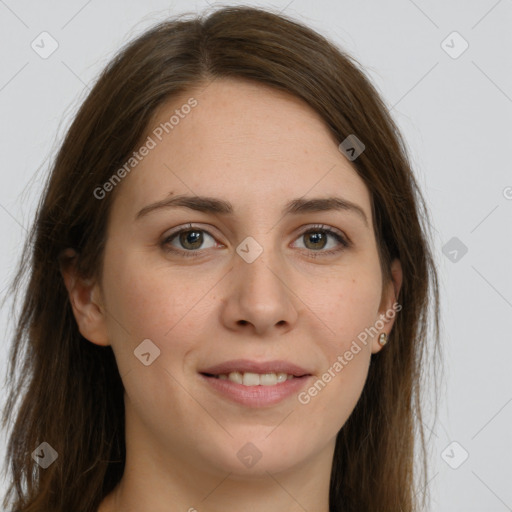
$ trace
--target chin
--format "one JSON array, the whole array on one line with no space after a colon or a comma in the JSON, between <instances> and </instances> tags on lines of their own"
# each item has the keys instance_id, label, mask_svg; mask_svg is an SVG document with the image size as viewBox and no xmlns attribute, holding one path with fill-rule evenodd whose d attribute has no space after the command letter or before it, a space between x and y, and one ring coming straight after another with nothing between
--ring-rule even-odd
<instances>
[{"instance_id":1,"label":"chin","mask_svg":"<svg viewBox=\"0 0 512 512\"><path fill-rule=\"evenodd\" d=\"M289 470L301 463L297 456L304 453L304 444L299 442L290 436L278 436L276 432L269 436L270 429L261 430L260 435L236 435L224 444L211 448L205 458L210 460L212 466L223 472L231 473L232 478L268 478L268 473L273 474ZM297 447L301 445L302 449L298 451Z\"/></svg>"}]
</instances>

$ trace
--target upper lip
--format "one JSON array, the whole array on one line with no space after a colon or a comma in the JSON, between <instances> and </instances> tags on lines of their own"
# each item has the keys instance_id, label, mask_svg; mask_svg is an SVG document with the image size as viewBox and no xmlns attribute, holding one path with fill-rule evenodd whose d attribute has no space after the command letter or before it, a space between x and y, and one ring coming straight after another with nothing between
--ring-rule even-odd
<instances>
[{"instance_id":1,"label":"upper lip","mask_svg":"<svg viewBox=\"0 0 512 512\"><path fill-rule=\"evenodd\" d=\"M241 373L250 372L261 374L268 373L284 373L298 377L311 374L307 370L299 366L289 362L281 360L277 360L264 362L260 362L244 359L233 360L228 361L200 370L200 373L213 375L228 374L237 371Z\"/></svg>"}]
</instances>

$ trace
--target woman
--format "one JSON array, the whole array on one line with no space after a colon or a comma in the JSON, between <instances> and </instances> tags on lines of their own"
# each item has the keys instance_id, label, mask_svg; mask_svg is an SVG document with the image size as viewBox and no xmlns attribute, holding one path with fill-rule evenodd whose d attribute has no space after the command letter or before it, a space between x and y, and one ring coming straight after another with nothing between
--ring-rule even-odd
<instances>
[{"instance_id":1,"label":"woman","mask_svg":"<svg viewBox=\"0 0 512 512\"><path fill-rule=\"evenodd\" d=\"M13 346L9 377L11 389L3 420L15 419L8 448L13 483L3 505L15 511L230 511L234 510L385 511L414 511L426 503L426 454L420 403L427 349L438 347L438 283L425 229L427 213L406 157L404 144L380 97L353 60L318 34L289 18L254 8L231 6L194 19L176 19L159 24L123 49L102 74L73 121L55 161L25 251L30 252L13 285L18 292L25 271L30 276ZM415 431L421 451L414 451Z\"/></svg>"}]
</instances>

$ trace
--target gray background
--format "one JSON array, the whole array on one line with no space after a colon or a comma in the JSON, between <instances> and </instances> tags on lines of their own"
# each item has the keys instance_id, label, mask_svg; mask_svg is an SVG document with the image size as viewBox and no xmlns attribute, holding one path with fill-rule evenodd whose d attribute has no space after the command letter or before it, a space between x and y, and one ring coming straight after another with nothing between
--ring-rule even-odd
<instances>
[{"instance_id":1,"label":"gray background","mask_svg":"<svg viewBox=\"0 0 512 512\"><path fill-rule=\"evenodd\" d=\"M431 433L431 470L429 486L435 511L512 511L512 382L510 368L512 349L508 322L512 319L512 228L512 176L510 160L512 104L512 1L378 1L290 0L247 4L274 7L322 32L358 59L386 101L406 139L415 171L432 213L436 255L441 281L445 378L438 424L424 420ZM2 293L11 278L36 207L47 165L89 85L122 44L165 17L206 7L206 1L191 2L98 0L45 1L0 0L0 76L1 154L0 221L2 241L0 287ZM30 45L45 30L59 43L56 51L44 60ZM12 333L12 322L5 307L0 316L1 332ZM4 380L8 337L0 345L0 377ZM4 460L5 436L0 446L0 460Z\"/></svg>"}]
</instances>

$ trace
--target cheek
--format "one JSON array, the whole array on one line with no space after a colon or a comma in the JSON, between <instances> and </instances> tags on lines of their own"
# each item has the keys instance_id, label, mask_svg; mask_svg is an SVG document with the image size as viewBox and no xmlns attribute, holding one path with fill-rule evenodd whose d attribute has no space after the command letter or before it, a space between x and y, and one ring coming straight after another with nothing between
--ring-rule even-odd
<instances>
[{"instance_id":1,"label":"cheek","mask_svg":"<svg viewBox=\"0 0 512 512\"><path fill-rule=\"evenodd\" d=\"M185 370L188 359L188 354L196 348L198 339L205 339L204 327L216 313L215 307L208 298L208 294L219 281L219 276L211 272L205 272L199 277L197 270L182 268L178 270L172 268L168 262L156 261L144 256L140 251L121 251L106 253L105 268L113 269L104 278L105 301L108 312L108 323L107 328L111 337L111 343L121 375L138 375L142 371L152 368L167 369L178 378ZM144 367L135 356L142 342L148 339L156 345L158 356L150 366ZM157 386L159 390L163 381L170 378L168 374L156 375L154 381L148 376L156 372L147 372L144 380L146 387ZM171 378L168 384L172 388L173 382Z\"/></svg>"},{"instance_id":2,"label":"cheek","mask_svg":"<svg viewBox=\"0 0 512 512\"><path fill-rule=\"evenodd\" d=\"M334 300L324 304L326 323L334 331L319 341L324 357L324 364L318 377L312 384L299 398L299 402L316 417L321 418L327 435L334 435L346 422L352 413L360 397L366 381L371 357L371 338L367 333L374 324L380 301L380 297L373 286L363 287L356 280L351 287L347 286L345 290L331 295Z\"/></svg>"},{"instance_id":3,"label":"cheek","mask_svg":"<svg viewBox=\"0 0 512 512\"><path fill-rule=\"evenodd\" d=\"M111 269L104 279L105 298L108 309L118 322L109 322L112 328L117 331L116 323L121 324L133 339L154 337L163 340L170 331L184 320L207 289L208 279L198 281L192 273L188 278L186 271L178 274L161 261L157 263L139 251L127 248L124 252L114 250L106 254L105 267Z\"/></svg>"},{"instance_id":4,"label":"cheek","mask_svg":"<svg viewBox=\"0 0 512 512\"><path fill-rule=\"evenodd\" d=\"M182 308L180 299L166 287L166 283L159 279L155 279L150 275L139 272L118 272L105 280L106 300L109 310L116 321L109 323L114 331L118 330L119 324L130 334L130 338L136 339L141 338L162 337L177 321Z\"/></svg>"},{"instance_id":5,"label":"cheek","mask_svg":"<svg viewBox=\"0 0 512 512\"><path fill-rule=\"evenodd\" d=\"M313 388L306 390L307 394L304 398L304 403L309 399L317 402L317 407L322 408L322 414L331 420L333 425L341 425L345 422L355 406L364 386L366 380L371 356L372 328L378 318L378 310L381 298L380 270L367 267L365 271L361 271L358 277L352 276L340 277L334 284L331 282L317 305L315 312L330 329L329 333L322 341L322 347L325 357L323 372Z\"/></svg>"},{"instance_id":6,"label":"cheek","mask_svg":"<svg viewBox=\"0 0 512 512\"><path fill-rule=\"evenodd\" d=\"M104 274L103 285L107 315L107 327L121 376L135 369L138 371L161 366L169 367L169 355L165 349L173 342L173 360L180 361L192 341L190 336L183 335L183 330L186 326L193 306L200 298L199 291L191 286L184 286L163 269L150 264L141 257L137 257L137 252L133 251L130 257L128 249L125 254L118 252L106 253L105 266L109 271ZM138 349L143 341L149 339L153 344L141 345L150 347L158 357L146 369L136 357Z\"/></svg>"},{"instance_id":7,"label":"cheek","mask_svg":"<svg viewBox=\"0 0 512 512\"><path fill-rule=\"evenodd\" d=\"M128 397L133 406L143 411L142 415L148 418L160 411L157 416L165 426L170 424L173 418L181 417L195 405L193 401L182 389L182 365L194 344L193 329L199 307L197 303L211 286L208 279L194 286L185 284L194 282L193 277L177 280L176 275L163 268L150 264L134 252L132 259L119 253L107 255L104 262L113 270L104 277L105 300L108 311L108 328L119 371ZM136 355L149 352L149 364L145 365ZM169 395L180 399L168 400ZM157 348L147 343L148 338ZM161 401L165 401L165 413Z\"/></svg>"},{"instance_id":8,"label":"cheek","mask_svg":"<svg viewBox=\"0 0 512 512\"><path fill-rule=\"evenodd\" d=\"M328 286L323 288L322 293L316 293L317 305L312 305L312 309L317 313L319 318L330 328L330 337L331 343L330 352L335 351L339 353L349 349L352 340L356 340L361 333L373 326L378 317L378 312L381 300L380 272L372 268L367 268L359 272L348 275L342 275L337 279L330 280Z\"/></svg>"}]
</instances>

